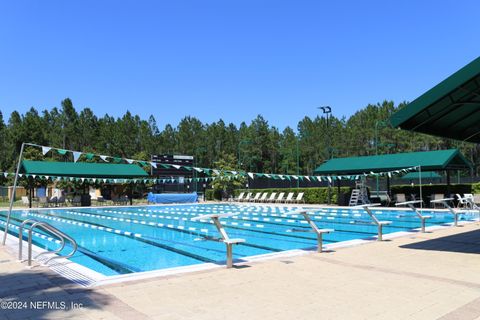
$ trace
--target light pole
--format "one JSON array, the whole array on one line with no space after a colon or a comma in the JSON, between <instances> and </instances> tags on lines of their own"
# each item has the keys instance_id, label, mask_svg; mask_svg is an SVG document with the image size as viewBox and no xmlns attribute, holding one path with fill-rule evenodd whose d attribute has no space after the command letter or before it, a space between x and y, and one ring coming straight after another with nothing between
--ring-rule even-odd
<instances>
[{"instance_id":1,"label":"light pole","mask_svg":"<svg viewBox=\"0 0 480 320\"><path fill-rule=\"evenodd\" d=\"M318 107L318 109L321 109L326 118L326 132L325 136L327 148L327 159L331 159L330 148L330 139L329 132L330 134L329 125L329 120L332 110L333 109L329 106L321 106L323 107ZM328 204L332 203L331 202L331 184L329 180L328 185Z\"/></svg>"},{"instance_id":2,"label":"light pole","mask_svg":"<svg viewBox=\"0 0 480 320\"><path fill-rule=\"evenodd\" d=\"M332 109L330 106L321 106L323 107L318 107L318 109L321 109L326 118L326 133L325 137L327 148L327 158L329 159L331 158L330 149L330 132L329 121L331 117Z\"/></svg>"},{"instance_id":3,"label":"light pole","mask_svg":"<svg viewBox=\"0 0 480 320\"><path fill-rule=\"evenodd\" d=\"M296 138L296 162L297 171L296 169L297 181L297 190L299 187L299 180L300 182L299 173L299 140L300 139Z\"/></svg>"},{"instance_id":4,"label":"light pole","mask_svg":"<svg viewBox=\"0 0 480 320\"><path fill-rule=\"evenodd\" d=\"M241 169L240 167L241 163L240 158L240 148L242 144L246 144L251 143L251 141L247 139L243 139L239 142L237 150L238 152L238 167L239 171Z\"/></svg>"}]
</instances>

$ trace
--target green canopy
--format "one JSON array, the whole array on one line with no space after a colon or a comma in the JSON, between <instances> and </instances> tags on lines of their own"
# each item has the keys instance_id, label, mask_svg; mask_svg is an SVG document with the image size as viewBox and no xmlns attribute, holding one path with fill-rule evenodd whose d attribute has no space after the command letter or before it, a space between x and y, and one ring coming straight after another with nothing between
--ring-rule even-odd
<instances>
[{"instance_id":1,"label":"green canopy","mask_svg":"<svg viewBox=\"0 0 480 320\"><path fill-rule=\"evenodd\" d=\"M146 177L148 175L143 169L136 165L132 164L108 164L106 163L66 162L32 161L26 160L22 160L21 173L30 174L57 176L83 177L86 178L125 178Z\"/></svg>"},{"instance_id":2,"label":"green canopy","mask_svg":"<svg viewBox=\"0 0 480 320\"><path fill-rule=\"evenodd\" d=\"M480 57L479 57L453 74L449 77L437 85L391 116L390 121L393 127L398 127L405 130L409 130L437 136L478 143L480 143Z\"/></svg>"},{"instance_id":3,"label":"green canopy","mask_svg":"<svg viewBox=\"0 0 480 320\"><path fill-rule=\"evenodd\" d=\"M458 149L443 150L422 152L415 152L367 156L343 158L337 158L329 160L315 169L314 173L318 175L329 175L327 174L343 175L360 174L374 172L384 172L420 166L422 171L430 171L451 170L468 169L472 166L466 158L460 153Z\"/></svg>"},{"instance_id":4,"label":"green canopy","mask_svg":"<svg viewBox=\"0 0 480 320\"><path fill-rule=\"evenodd\" d=\"M437 179L442 178L442 176L435 172L431 171L426 172L422 171L420 175L420 172L416 171L417 172L412 172L408 173L401 177L401 179L408 180L419 180L420 176L421 178L422 179Z\"/></svg>"}]
</instances>

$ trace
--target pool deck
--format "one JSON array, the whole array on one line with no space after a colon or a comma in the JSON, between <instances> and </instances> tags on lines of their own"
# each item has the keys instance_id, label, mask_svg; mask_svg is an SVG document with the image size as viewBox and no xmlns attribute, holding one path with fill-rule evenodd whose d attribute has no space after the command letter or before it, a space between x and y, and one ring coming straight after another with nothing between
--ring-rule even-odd
<instances>
[{"instance_id":1,"label":"pool deck","mask_svg":"<svg viewBox=\"0 0 480 320\"><path fill-rule=\"evenodd\" d=\"M35 310L30 307L23 310L0 310L0 319L243 319L463 319L480 319L480 223L476 222L462 226L440 229L430 233L416 233L382 242L373 242L320 254L316 253L251 263L232 269L216 269L187 274L127 282L91 288L83 288L45 268L26 269L6 248L0 248L0 298L4 301L47 301L66 304L69 310L55 310L48 306L42 310ZM76 303L77 308L70 308L71 302Z\"/></svg>"}]
</instances>

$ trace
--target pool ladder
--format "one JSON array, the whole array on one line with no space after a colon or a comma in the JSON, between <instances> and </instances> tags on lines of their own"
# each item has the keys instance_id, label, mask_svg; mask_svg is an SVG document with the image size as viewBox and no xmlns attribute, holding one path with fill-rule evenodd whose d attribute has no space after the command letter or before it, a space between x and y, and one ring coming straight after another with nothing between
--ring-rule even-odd
<instances>
[{"instance_id":1,"label":"pool ladder","mask_svg":"<svg viewBox=\"0 0 480 320\"><path fill-rule=\"evenodd\" d=\"M32 219L28 219L23 221L19 227L19 248L18 257L20 261L22 261L23 237L23 230L27 225L31 225L28 229L28 266L32 266L32 236L34 228L42 229L54 235L60 239L61 243L60 247L55 250L51 251L44 251L37 255L34 259L38 259L40 256L48 254L54 254L54 256L47 259L42 265L47 265L51 261L55 259L65 258L66 259L72 257L77 250L78 247L76 242L73 238L49 224L45 222ZM69 254L61 256L56 254L62 251L66 244L67 239L71 244L73 248Z\"/></svg>"}]
</instances>

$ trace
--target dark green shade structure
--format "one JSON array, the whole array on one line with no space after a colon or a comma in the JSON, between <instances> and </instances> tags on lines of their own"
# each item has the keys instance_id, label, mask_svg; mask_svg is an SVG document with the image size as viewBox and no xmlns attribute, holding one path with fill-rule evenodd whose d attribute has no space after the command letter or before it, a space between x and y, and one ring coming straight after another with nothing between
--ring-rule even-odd
<instances>
[{"instance_id":1,"label":"dark green shade structure","mask_svg":"<svg viewBox=\"0 0 480 320\"><path fill-rule=\"evenodd\" d=\"M422 171L421 173L417 171L416 172L412 172L408 173L401 177L401 179L408 180L419 180L420 176L421 178L422 179L438 179L442 178L442 176L435 172L431 171L426 172Z\"/></svg>"},{"instance_id":2,"label":"dark green shade structure","mask_svg":"<svg viewBox=\"0 0 480 320\"><path fill-rule=\"evenodd\" d=\"M77 177L90 178L126 178L147 177L148 175L143 169L136 165L132 164L112 164L77 162L60 162L38 161L23 160L20 173L59 176Z\"/></svg>"},{"instance_id":3,"label":"dark green shade structure","mask_svg":"<svg viewBox=\"0 0 480 320\"><path fill-rule=\"evenodd\" d=\"M472 168L470 162L460 153L458 149L443 150L420 152L415 152L391 154L368 156L331 159L315 169L314 173L318 175L346 175L392 171L409 168L417 166L421 166L421 171L459 170Z\"/></svg>"},{"instance_id":4,"label":"dark green shade structure","mask_svg":"<svg viewBox=\"0 0 480 320\"><path fill-rule=\"evenodd\" d=\"M480 57L465 66L397 112L390 117L390 122L392 126L407 130L464 141L480 143Z\"/></svg>"}]
</instances>

